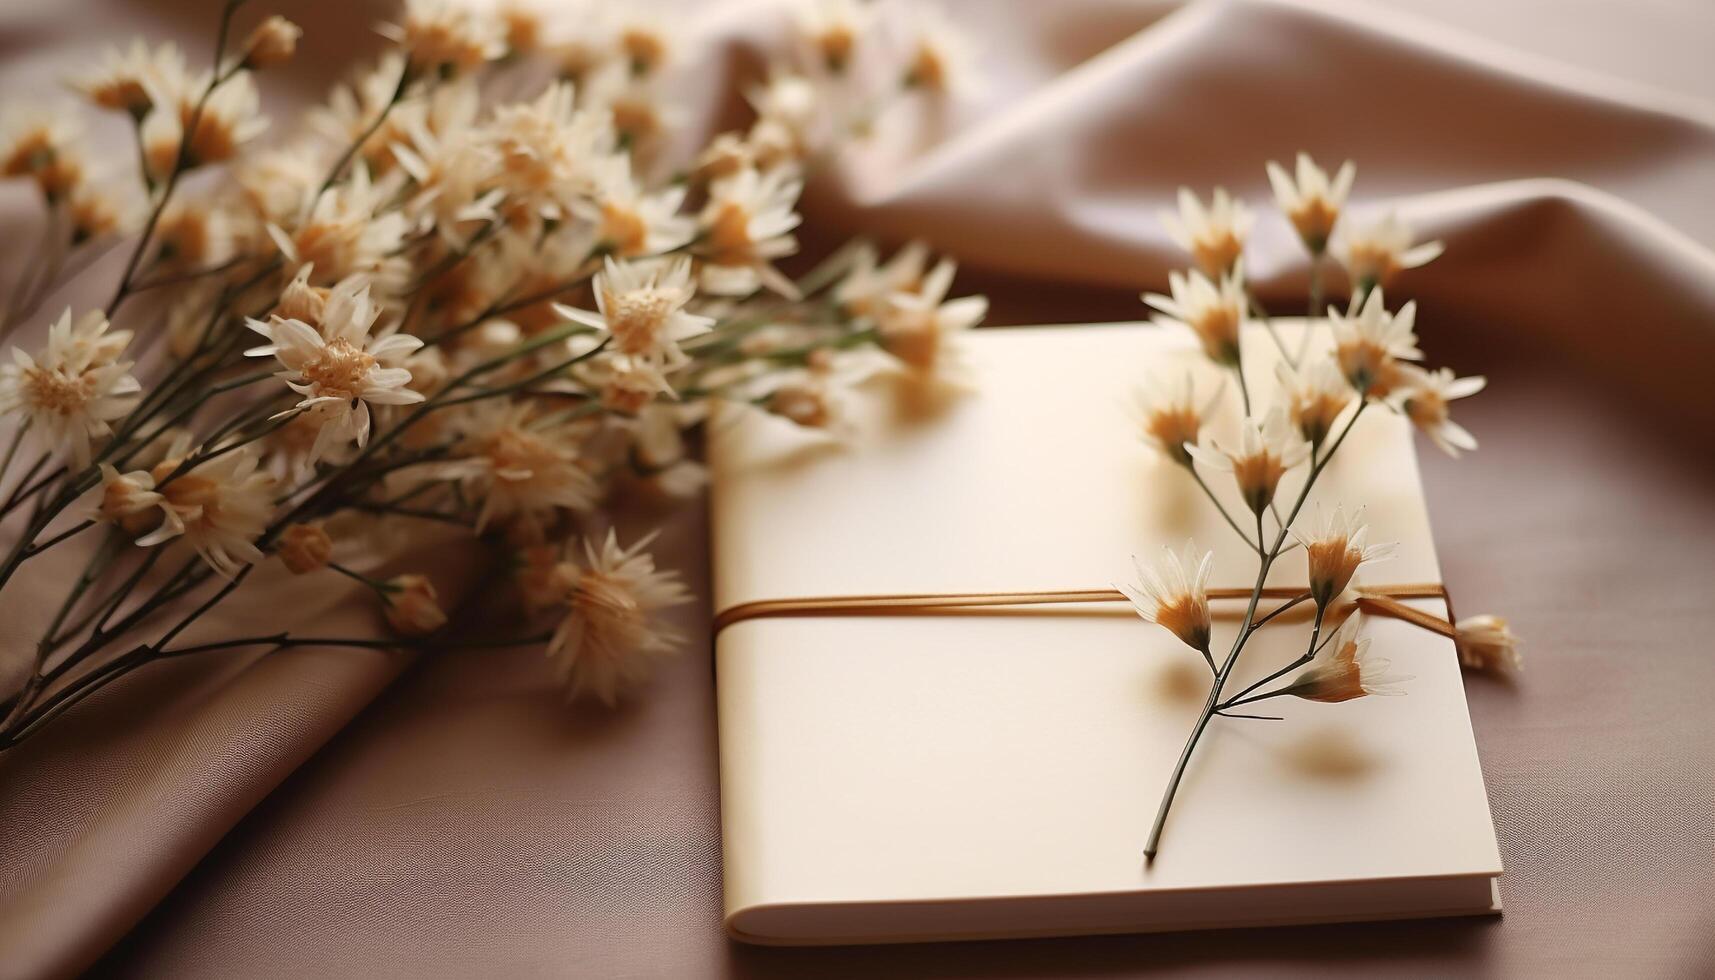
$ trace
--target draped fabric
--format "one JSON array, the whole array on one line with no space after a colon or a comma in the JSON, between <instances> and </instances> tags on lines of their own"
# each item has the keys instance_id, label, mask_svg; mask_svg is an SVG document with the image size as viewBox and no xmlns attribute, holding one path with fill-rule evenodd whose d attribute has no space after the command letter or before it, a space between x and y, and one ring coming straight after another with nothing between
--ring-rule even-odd
<instances>
[{"instance_id":1,"label":"draped fabric","mask_svg":"<svg viewBox=\"0 0 1715 980\"><path fill-rule=\"evenodd\" d=\"M903 119L812 183L805 204L813 249L860 230L893 242L920 236L962 260L962 288L989 292L997 324L1142 318L1136 296L1183 262L1155 218L1181 183L1267 201L1263 162L1307 149L1325 164L1358 161L1357 216L1398 212L1448 252L1398 283L1422 307L1418 324L1431 361L1491 376L1491 390L1457 407L1484 447L1456 464L1425 449L1425 476L1447 582L1462 612L1503 611L1528 640L1529 670L1517 685L1473 676L1467 688L1505 860L1505 919L831 951L747 949L722 936L714 720L706 642L694 642L641 699L616 711L564 706L535 649L461 650L417 661L376 651L304 650L150 668L93 698L0 762L0 976L68 975L98 964L123 972L173 976L550 974L612 976L1301 974L1448 973L1683 976L1715 971L1715 866L1709 859L1715 796L1715 662L1708 657L1708 588L1715 579L1715 438L1715 68L1715 13L1695 2L1310 4L1255 0L972 2L953 7L979 40L985 89L943 119ZM174 36L201 52L216 4L69 0L0 10L0 84L6 98L47 98L65 72L128 31ZM772 4L729 0L695 6L682 22L710 40L706 56L685 68L691 139L732 119L733 106L703 94L758 69L782 21ZM276 116L319 96L387 7L354 3L289 5L317 55L263 82ZM43 606L78 565L69 548L14 584L0 610L0 680L13 685L29 661ZM366 628L362 596L280 578L221 621L292 610L334 631ZM1277 310L1303 309L1305 260L1283 219L1259 219L1249 269ZM696 509L669 519L662 555L707 596L705 527ZM0 186L4 262L17 262L37 221L26 188ZM424 541L446 592L463 595L456 553ZM504 614L478 607L464 628L506 635ZM708 636L707 604L680 617L693 636ZM944 140L924 146L921 126L947 126Z\"/></svg>"}]
</instances>

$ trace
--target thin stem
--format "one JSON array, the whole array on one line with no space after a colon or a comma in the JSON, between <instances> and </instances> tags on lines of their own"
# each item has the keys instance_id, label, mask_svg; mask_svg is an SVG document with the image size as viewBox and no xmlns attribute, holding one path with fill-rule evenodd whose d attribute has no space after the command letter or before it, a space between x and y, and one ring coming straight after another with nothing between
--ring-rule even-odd
<instances>
[{"instance_id":1,"label":"thin stem","mask_svg":"<svg viewBox=\"0 0 1715 980\"><path fill-rule=\"evenodd\" d=\"M1186 467L1197 484L1232 529L1250 549L1260 555L1262 551L1260 540L1253 541L1247 532L1242 529L1231 514L1215 495L1212 490L1195 468L1194 463L1187 463Z\"/></svg>"},{"instance_id":2,"label":"thin stem","mask_svg":"<svg viewBox=\"0 0 1715 980\"><path fill-rule=\"evenodd\" d=\"M1271 318L1260 301L1247 286L1245 294L1251 312L1260 322L1282 357L1291 367L1296 368L1298 363L1279 335Z\"/></svg>"},{"instance_id":3,"label":"thin stem","mask_svg":"<svg viewBox=\"0 0 1715 980\"><path fill-rule=\"evenodd\" d=\"M92 519L84 521L53 536L45 541L33 544L25 549L23 556L26 560L39 554L95 525L95 521Z\"/></svg>"},{"instance_id":4,"label":"thin stem","mask_svg":"<svg viewBox=\"0 0 1715 980\"><path fill-rule=\"evenodd\" d=\"M317 197L326 192L339 178L345 168L368 140L377 132L388 117L393 108L401 101L413 77L408 63L401 68L400 78L388 102L383 106L374 120L351 142L332 166L317 192Z\"/></svg>"},{"instance_id":5,"label":"thin stem","mask_svg":"<svg viewBox=\"0 0 1715 980\"><path fill-rule=\"evenodd\" d=\"M1219 707L1225 708L1254 691L1289 673L1306 665L1320 652L1321 647L1318 642L1326 607L1319 607L1317 613L1310 640L1305 653L1298 658L1245 688Z\"/></svg>"},{"instance_id":6,"label":"thin stem","mask_svg":"<svg viewBox=\"0 0 1715 980\"><path fill-rule=\"evenodd\" d=\"M1305 593L1289 600L1252 623L1248 628L1254 632L1276 617L1311 598L1310 593Z\"/></svg>"},{"instance_id":7,"label":"thin stem","mask_svg":"<svg viewBox=\"0 0 1715 980\"><path fill-rule=\"evenodd\" d=\"M1214 713L1223 717L1239 719L1246 719L1280 721L1285 719L1281 716L1273 716L1239 713L1232 713L1218 708Z\"/></svg>"},{"instance_id":8,"label":"thin stem","mask_svg":"<svg viewBox=\"0 0 1715 980\"><path fill-rule=\"evenodd\" d=\"M1233 371L1237 379L1241 395L1244 414L1247 418L1252 415L1251 398L1246 379L1244 374L1242 360L1231 365Z\"/></svg>"}]
</instances>

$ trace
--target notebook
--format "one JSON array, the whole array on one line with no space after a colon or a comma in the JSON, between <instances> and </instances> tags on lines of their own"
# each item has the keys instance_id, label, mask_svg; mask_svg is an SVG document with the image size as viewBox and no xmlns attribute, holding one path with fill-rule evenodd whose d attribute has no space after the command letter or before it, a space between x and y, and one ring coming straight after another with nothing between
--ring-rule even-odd
<instances>
[{"instance_id":1,"label":"notebook","mask_svg":"<svg viewBox=\"0 0 1715 980\"><path fill-rule=\"evenodd\" d=\"M1141 855L1165 783L1208 691L1202 659L1120 603L948 614L750 619L728 625L715 639L727 930L739 941L776 944L849 944L1173 930L1498 913L1501 863L1452 641L1397 620L1368 616L1365 629L1407 693L1330 705L1284 697L1266 703L1283 721L1215 718L1186 771L1155 861ZM1132 579L1131 561L1192 538L1217 552L1211 586L1250 586L1256 562L1184 473L1143 446L1129 402L1136 387L1196 370L1204 384L1218 376L1183 334L1140 324L980 329L962 340L969 390L934 394L886 375L865 385L850 404L854 435L838 444L754 411L725 414L711 429L714 608L799 597L1106 588ZM1306 513L1341 502L1366 505L1373 540L1401 542L1395 559L1360 570L1358 584L1441 581L1408 423L1389 412L1368 412L1315 491ZM1296 658L1309 631L1302 619L1258 632L1233 677L1241 686ZM1248 337L1246 374L1258 399L1275 389L1268 340ZM1216 604L1216 650L1231 640L1243 603ZM1280 560L1270 585L1304 585L1304 561ZM1217 438L1237 425L1236 404L1213 424ZM1295 495L1301 474L1288 474L1280 492ZM1441 599L1411 603L1445 617Z\"/></svg>"}]
</instances>

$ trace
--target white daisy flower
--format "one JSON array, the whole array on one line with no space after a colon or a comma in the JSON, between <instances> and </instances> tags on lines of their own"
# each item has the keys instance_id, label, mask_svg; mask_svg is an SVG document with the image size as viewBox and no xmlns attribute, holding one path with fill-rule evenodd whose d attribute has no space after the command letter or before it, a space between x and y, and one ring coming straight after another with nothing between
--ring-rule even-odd
<instances>
[{"instance_id":1,"label":"white daisy flower","mask_svg":"<svg viewBox=\"0 0 1715 980\"><path fill-rule=\"evenodd\" d=\"M189 169L233 159L241 147L268 129L268 119L260 114L260 97L249 73L240 72L223 81L203 103L199 115L195 104L207 82L207 74L193 80L190 91L177 95L156 89L152 97L152 107L142 125L140 136L150 177L158 181L165 180L179 160L181 140L184 144L184 168ZM184 131L195 118L195 128L187 137Z\"/></svg>"},{"instance_id":2,"label":"white daisy flower","mask_svg":"<svg viewBox=\"0 0 1715 980\"><path fill-rule=\"evenodd\" d=\"M95 69L71 81L71 86L101 108L124 112L136 119L142 119L153 106L157 94L164 93L175 106L190 86L190 76L183 56L175 44L168 42L154 48L141 38L134 38L128 48L108 47Z\"/></svg>"},{"instance_id":3,"label":"white daisy flower","mask_svg":"<svg viewBox=\"0 0 1715 980\"><path fill-rule=\"evenodd\" d=\"M1141 300L1166 316L1155 316L1154 323L1188 328L1199 341L1206 355L1216 363L1237 368L1241 358L1240 338L1248 301L1245 291L1242 266L1234 266L1229 272L1221 275L1218 285L1200 272L1193 270L1187 273L1171 272L1169 278L1171 295L1144 293Z\"/></svg>"},{"instance_id":4,"label":"white daisy flower","mask_svg":"<svg viewBox=\"0 0 1715 980\"><path fill-rule=\"evenodd\" d=\"M93 440L112 433L109 423L129 413L142 386L129 372L133 362L118 360L133 335L130 331L109 331L109 324L103 312L93 309L73 321L69 306L50 328L45 348L33 357L14 346L11 364L0 365L0 414L18 413L32 429L33 436L55 452L65 452L78 469L89 464Z\"/></svg>"},{"instance_id":5,"label":"white daisy flower","mask_svg":"<svg viewBox=\"0 0 1715 980\"><path fill-rule=\"evenodd\" d=\"M943 258L927 276L918 292L895 292L888 297L877 321L878 341L881 347L918 376L956 379L962 370L962 359L953 344L953 336L976 325L987 314L988 302L985 296L971 296L945 301L956 271L956 262Z\"/></svg>"},{"instance_id":6,"label":"white daisy flower","mask_svg":"<svg viewBox=\"0 0 1715 980\"><path fill-rule=\"evenodd\" d=\"M379 24L378 32L401 45L408 55L412 70L419 73L444 72L469 72L506 53L504 25L487 11L456 0L406 0L400 24Z\"/></svg>"},{"instance_id":7,"label":"white daisy flower","mask_svg":"<svg viewBox=\"0 0 1715 980\"><path fill-rule=\"evenodd\" d=\"M874 8L857 0L799 0L793 6L795 37L803 52L803 63L833 75L843 74L854 61L861 43L874 21Z\"/></svg>"},{"instance_id":8,"label":"white daisy flower","mask_svg":"<svg viewBox=\"0 0 1715 980\"><path fill-rule=\"evenodd\" d=\"M1311 447L1287 421L1285 413L1278 407L1270 410L1262 420L1247 418L1241 424L1241 440L1237 450L1225 450L1212 440L1189 446L1188 451L1197 462L1214 469L1232 472L1242 497L1253 513L1260 514L1272 502L1280 480L1286 472L1309 459Z\"/></svg>"},{"instance_id":9,"label":"white daisy flower","mask_svg":"<svg viewBox=\"0 0 1715 980\"><path fill-rule=\"evenodd\" d=\"M1208 278L1216 279L1232 271L1242 254L1255 218L1243 202L1231 197L1224 188L1215 188L1209 206L1205 207L1189 188L1181 187L1178 192L1178 213L1163 211L1160 219L1174 242L1191 254L1196 264Z\"/></svg>"},{"instance_id":10,"label":"white daisy flower","mask_svg":"<svg viewBox=\"0 0 1715 980\"><path fill-rule=\"evenodd\" d=\"M322 426L309 455L318 459L327 448L355 442L360 447L367 443L371 422L371 405L402 405L423 401L425 396L409 387L411 373L400 364L423 344L419 338L398 332L372 338L369 333L379 313L365 281L354 277L334 286L325 301L319 330L300 320L274 316L266 321L249 319L246 326L269 339L270 344L245 351L248 356L275 356L284 369L278 376L303 397L293 411L307 413Z\"/></svg>"},{"instance_id":11,"label":"white daisy flower","mask_svg":"<svg viewBox=\"0 0 1715 980\"><path fill-rule=\"evenodd\" d=\"M196 464L192 469L178 472L183 461L194 456L185 438L149 473L126 474L128 478L158 493L162 520L158 528L137 540L138 546L151 547L182 536L218 574L230 580L243 565L262 561L263 555L254 543L266 528L274 510L274 479L258 468L258 456L248 445ZM151 480L145 485L142 476Z\"/></svg>"},{"instance_id":12,"label":"white daisy flower","mask_svg":"<svg viewBox=\"0 0 1715 980\"><path fill-rule=\"evenodd\" d=\"M1405 385L1394 394L1401 411L1441 449L1450 456L1457 457L1461 451L1475 450L1479 444L1474 436L1450 418L1449 402L1481 392L1487 381L1481 376L1457 378L1451 369L1441 368L1433 371L1410 369L1405 372Z\"/></svg>"},{"instance_id":13,"label":"white daisy flower","mask_svg":"<svg viewBox=\"0 0 1715 980\"><path fill-rule=\"evenodd\" d=\"M689 259L682 256L671 259L651 259L617 262L610 257L604 260L605 270L596 276L594 289L598 310L593 312L557 304L553 308L568 319L604 330L613 337L611 350L659 369L675 368L689 361L679 342L709 332L714 319L685 312L684 307L694 295Z\"/></svg>"},{"instance_id":14,"label":"white daisy flower","mask_svg":"<svg viewBox=\"0 0 1715 980\"><path fill-rule=\"evenodd\" d=\"M696 232L695 219L679 213L687 192L685 185L673 185L655 193L646 193L633 177L629 156L617 155L610 159L607 173L601 178L599 190L593 199L577 199L571 204L574 211L593 226L596 248L606 254L627 258L655 255L674 250L689 242Z\"/></svg>"},{"instance_id":15,"label":"white daisy flower","mask_svg":"<svg viewBox=\"0 0 1715 980\"><path fill-rule=\"evenodd\" d=\"M1294 527L1291 532L1305 548L1311 594L1319 606L1325 608L1347 588L1360 565L1390 558L1397 549L1397 543L1367 544L1368 526L1363 522L1364 510L1360 507L1348 517L1342 506L1337 506L1325 519L1319 520L1314 528L1303 532Z\"/></svg>"},{"instance_id":16,"label":"white daisy flower","mask_svg":"<svg viewBox=\"0 0 1715 980\"><path fill-rule=\"evenodd\" d=\"M1132 603L1139 616L1168 630L1188 646L1208 657L1213 618L1208 604L1207 585L1212 569L1213 551L1198 551L1192 541L1187 540L1180 554L1164 547L1162 560L1154 567L1147 566L1134 557L1133 562L1138 580L1137 586L1122 585L1118 587Z\"/></svg>"},{"instance_id":17,"label":"white daisy flower","mask_svg":"<svg viewBox=\"0 0 1715 980\"><path fill-rule=\"evenodd\" d=\"M961 97L970 93L978 84L974 46L965 33L941 7L927 3L918 3L906 8L908 18L904 76L901 80L905 88L929 92L938 96Z\"/></svg>"},{"instance_id":18,"label":"white daisy flower","mask_svg":"<svg viewBox=\"0 0 1715 980\"><path fill-rule=\"evenodd\" d=\"M650 676L656 660L671 653L684 642L681 634L657 620L658 612L690 601L690 596L674 572L657 571L652 557L643 550L655 539L652 534L623 549L612 530L600 546L586 538L582 564L576 563L576 579L568 598L569 610L547 645L547 656L553 661L571 699L589 694L609 706Z\"/></svg>"},{"instance_id":19,"label":"white daisy flower","mask_svg":"<svg viewBox=\"0 0 1715 980\"><path fill-rule=\"evenodd\" d=\"M1191 456L1184 446L1199 442L1202 429L1212 415L1225 388L1224 379L1206 399L1197 399L1193 375L1188 369L1176 385L1156 383L1150 391L1134 392L1134 416L1146 442L1168 460L1183 466L1191 466Z\"/></svg>"},{"instance_id":20,"label":"white daisy flower","mask_svg":"<svg viewBox=\"0 0 1715 980\"><path fill-rule=\"evenodd\" d=\"M1272 160L1267 165L1267 172L1278 205L1292 223L1306 247L1314 255L1320 255L1327 247L1330 236L1348 199L1355 176L1355 165L1349 160L1343 163L1332 180L1307 154L1300 152L1296 160L1296 179Z\"/></svg>"},{"instance_id":21,"label":"white daisy flower","mask_svg":"<svg viewBox=\"0 0 1715 980\"><path fill-rule=\"evenodd\" d=\"M881 311L887 298L893 294L917 292L922 286L930 253L927 243L915 239L898 250L885 263L881 263L875 247L866 242L858 248L851 267L834 290L834 298L848 316L875 316Z\"/></svg>"},{"instance_id":22,"label":"white daisy flower","mask_svg":"<svg viewBox=\"0 0 1715 980\"><path fill-rule=\"evenodd\" d=\"M552 414L538 416L532 404L493 399L473 403L461 425L460 458L435 469L442 478L461 480L468 495L483 502L476 522L479 531L497 522L519 522L525 532L540 530L557 509L586 511L595 504L601 488L581 460L580 448L587 428Z\"/></svg>"},{"instance_id":23,"label":"white daisy flower","mask_svg":"<svg viewBox=\"0 0 1715 980\"><path fill-rule=\"evenodd\" d=\"M1313 447L1319 447L1331 432L1337 419L1353 401L1352 389L1332 358L1317 361L1301 370L1295 370L1284 360L1277 364L1276 372L1292 423Z\"/></svg>"},{"instance_id":24,"label":"white daisy flower","mask_svg":"<svg viewBox=\"0 0 1715 980\"><path fill-rule=\"evenodd\" d=\"M31 177L47 200L53 203L62 200L83 182L86 168L79 141L82 132L77 115L62 108L38 104L10 103L0 121L0 177Z\"/></svg>"},{"instance_id":25,"label":"white daisy flower","mask_svg":"<svg viewBox=\"0 0 1715 980\"><path fill-rule=\"evenodd\" d=\"M380 288L388 287L403 275L403 260L396 255L408 228L406 216L388 206L395 192L394 187L372 183L366 166L354 166L348 179L319 194L289 230L270 224L266 230L291 266L313 265L315 284L332 284L360 274L368 276L370 282Z\"/></svg>"},{"instance_id":26,"label":"white daisy flower","mask_svg":"<svg viewBox=\"0 0 1715 980\"><path fill-rule=\"evenodd\" d=\"M1413 245L1413 231L1396 213L1390 212L1377 222L1356 229L1346 226L1334 241L1333 252L1346 269L1355 289L1360 292L1389 285L1399 271L1420 267L1438 257L1445 250L1441 241L1431 241Z\"/></svg>"},{"instance_id":27,"label":"white daisy flower","mask_svg":"<svg viewBox=\"0 0 1715 980\"><path fill-rule=\"evenodd\" d=\"M1361 616L1353 615L1343 624L1329 644L1333 652L1316 660L1293 678L1291 683L1278 693L1321 702L1336 703L1371 695L1395 695L1404 693L1396 685L1412 678L1407 675L1388 675L1389 660L1369 656L1370 638L1356 636L1361 627Z\"/></svg>"},{"instance_id":28,"label":"white daisy flower","mask_svg":"<svg viewBox=\"0 0 1715 980\"><path fill-rule=\"evenodd\" d=\"M1385 397L1404 381L1402 361L1416 361L1422 358L1414 329L1416 301L1406 303L1396 314L1386 309L1383 291L1379 286L1368 294L1356 317L1343 316L1337 309L1330 308L1329 317L1335 341L1335 358L1344 377L1359 394L1368 397Z\"/></svg>"},{"instance_id":29,"label":"white daisy flower","mask_svg":"<svg viewBox=\"0 0 1715 980\"><path fill-rule=\"evenodd\" d=\"M708 201L699 218L703 236L696 249L703 258L702 281L704 290L717 295L746 296L763 285L790 299L798 298L796 286L774 268L771 261L797 252L797 241L790 233L802 220L794 210L803 182L784 168L761 173L751 168L711 183Z\"/></svg>"}]
</instances>

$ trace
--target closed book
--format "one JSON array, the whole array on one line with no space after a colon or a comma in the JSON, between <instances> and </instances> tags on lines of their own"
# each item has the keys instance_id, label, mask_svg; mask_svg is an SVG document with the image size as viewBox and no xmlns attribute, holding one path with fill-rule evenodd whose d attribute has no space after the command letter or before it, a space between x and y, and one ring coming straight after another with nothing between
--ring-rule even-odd
<instances>
[{"instance_id":1,"label":"closed book","mask_svg":"<svg viewBox=\"0 0 1715 980\"><path fill-rule=\"evenodd\" d=\"M736 939L775 944L869 943L1125 932L1495 913L1501 864L1452 640L1395 618L1365 617L1373 653L1387 657L1405 695L1328 704L1283 697L1255 706L1283 721L1215 717L1191 759L1154 861L1142 854L1163 790L1207 695L1211 677L1200 656L1120 602L1006 608L740 618L718 631L716 648L726 927ZM792 598L1100 590L1134 580L1133 555L1148 561L1189 538L1215 551L1211 587L1250 587L1258 562L1182 468L1147 448L1131 400L1140 385L1176 383L1190 370L1205 393L1221 378L1187 335L1147 325L982 329L960 339L966 376L961 390L933 389L884 373L849 398L850 437L833 442L756 411L725 412L711 428L713 566L716 613ZM1362 418L1313 491L1300 523L1337 504L1365 507L1372 541L1399 541L1395 558L1359 569L1357 586L1441 581L1408 421L1373 408ZM1235 691L1301 655L1311 624L1294 611L1254 634L1226 690ZM1246 381L1259 405L1276 399L1275 347L1261 335L1246 337ZM1277 562L1268 585L1303 588L1307 578L1302 549ZM1245 604L1216 602L1215 650L1228 649ZM1230 380L1210 432L1236 434L1239 396ZM1206 474L1234 513L1248 516L1227 474ZM1281 500L1296 499L1303 467L1282 481ZM1447 604L1437 597L1407 604L1446 618ZM1289 350L1303 325L1281 324Z\"/></svg>"}]
</instances>

